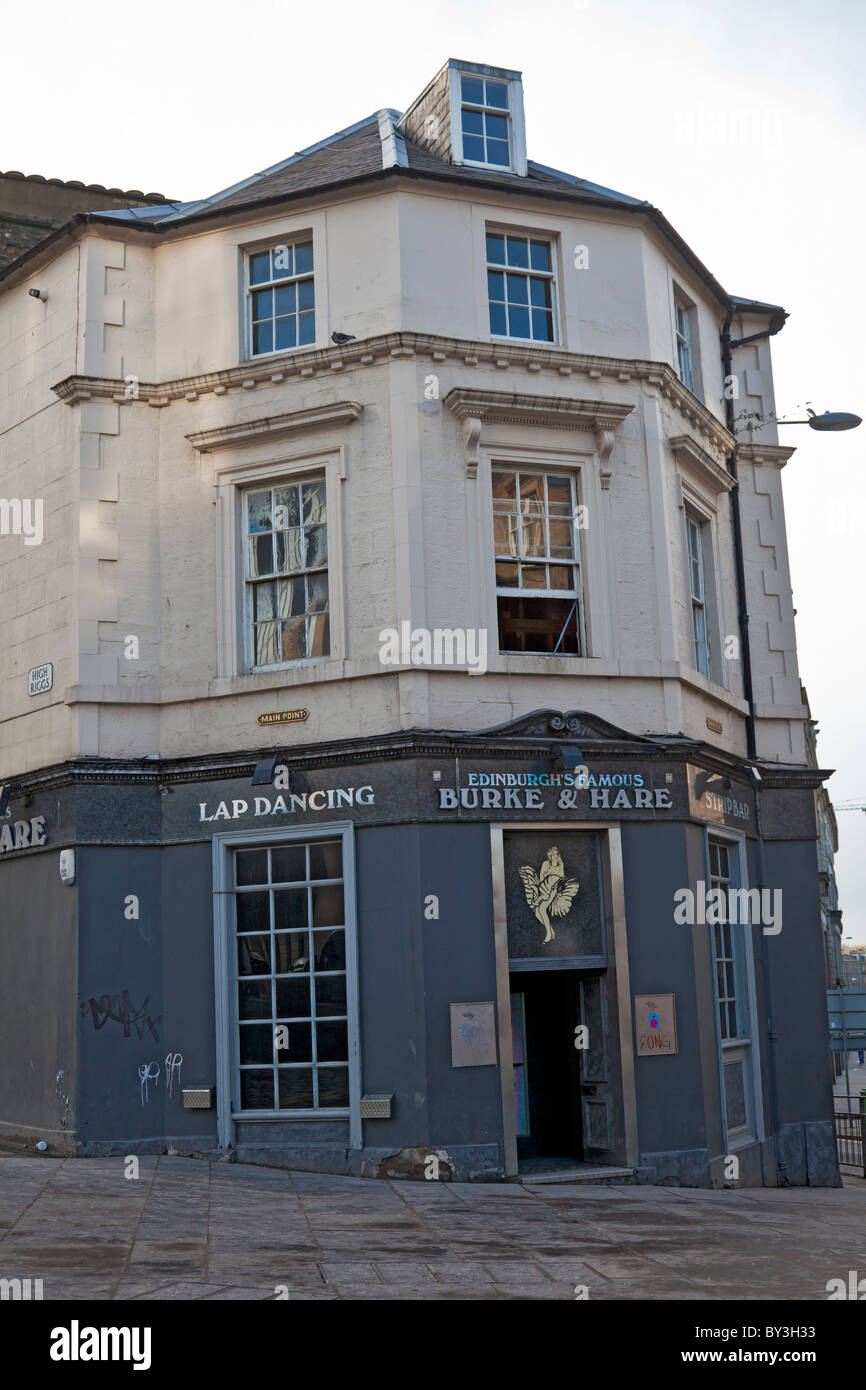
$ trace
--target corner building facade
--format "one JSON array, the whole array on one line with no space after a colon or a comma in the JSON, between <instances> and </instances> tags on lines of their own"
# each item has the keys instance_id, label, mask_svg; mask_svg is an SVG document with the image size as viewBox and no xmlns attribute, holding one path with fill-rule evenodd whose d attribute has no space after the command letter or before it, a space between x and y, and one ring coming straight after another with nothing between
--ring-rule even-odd
<instances>
[{"instance_id":1,"label":"corner building facade","mask_svg":"<svg viewBox=\"0 0 866 1390\"><path fill-rule=\"evenodd\" d=\"M691 1185L838 1183L826 1045L814 791L826 776L806 759L780 476L789 454L766 423L738 446L725 396L766 421L773 411L769 341L785 311L728 295L653 206L526 160L521 74L452 59L405 115L387 109L226 192L195 203L81 215L2 274L4 493L44 497L44 539L3 538L0 613L6 649L0 753L11 813L0 829L2 932L0 1131L8 1140L82 1155L177 1150L331 1172L478 1180L552 1171ZM752 621L740 626L734 505L742 522L742 587ZM386 634L407 632L398 665L382 660ZM740 339L726 380L719 343Z\"/></svg>"}]
</instances>

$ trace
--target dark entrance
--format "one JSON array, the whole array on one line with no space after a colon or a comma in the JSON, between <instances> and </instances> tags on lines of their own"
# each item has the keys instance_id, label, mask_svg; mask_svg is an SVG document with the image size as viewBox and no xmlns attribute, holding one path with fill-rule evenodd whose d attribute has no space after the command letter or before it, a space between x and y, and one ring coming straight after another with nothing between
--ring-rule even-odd
<instances>
[{"instance_id":1,"label":"dark entrance","mask_svg":"<svg viewBox=\"0 0 866 1390\"><path fill-rule=\"evenodd\" d=\"M515 1082L515 1110L518 1160L563 1159L580 1162L583 1157L580 1093L579 1054L575 1047L575 1030L580 1022L578 972L568 970L518 972L510 976Z\"/></svg>"}]
</instances>

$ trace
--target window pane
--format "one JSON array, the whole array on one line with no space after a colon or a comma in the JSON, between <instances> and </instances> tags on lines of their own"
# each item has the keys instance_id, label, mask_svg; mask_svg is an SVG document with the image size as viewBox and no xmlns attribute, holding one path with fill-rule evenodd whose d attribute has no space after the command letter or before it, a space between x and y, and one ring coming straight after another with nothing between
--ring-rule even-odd
<instances>
[{"instance_id":1,"label":"window pane","mask_svg":"<svg viewBox=\"0 0 866 1390\"><path fill-rule=\"evenodd\" d=\"M543 652L573 655L579 654L577 607L574 598L532 598L528 596L500 596L497 600L500 650L507 652Z\"/></svg>"},{"instance_id":2,"label":"window pane","mask_svg":"<svg viewBox=\"0 0 866 1390\"><path fill-rule=\"evenodd\" d=\"M303 513L303 524L308 525L316 523L324 523L326 519L326 494L325 481L322 479L313 483L305 483L302 487Z\"/></svg>"},{"instance_id":3,"label":"window pane","mask_svg":"<svg viewBox=\"0 0 866 1390\"><path fill-rule=\"evenodd\" d=\"M280 243L273 251L273 279L277 280L289 278L293 273L293 246Z\"/></svg>"},{"instance_id":4,"label":"window pane","mask_svg":"<svg viewBox=\"0 0 866 1390\"><path fill-rule=\"evenodd\" d=\"M238 992L239 1019L271 1019L271 987L270 980L239 981Z\"/></svg>"},{"instance_id":5,"label":"window pane","mask_svg":"<svg viewBox=\"0 0 866 1390\"><path fill-rule=\"evenodd\" d=\"M270 1024L258 1024L242 1025L239 1030L240 1042L240 1064L251 1063L273 1062L274 1041L273 1031Z\"/></svg>"},{"instance_id":6,"label":"window pane","mask_svg":"<svg viewBox=\"0 0 866 1390\"><path fill-rule=\"evenodd\" d=\"M347 1012L346 975L327 975L316 979L316 1012L318 1017L337 1016L345 1016Z\"/></svg>"},{"instance_id":7,"label":"window pane","mask_svg":"<svg viewBox=\"0 0 866 1390\"><path fill-rule=\"evenodd\" d=\"M574 572L571 566L557 566L551 565L549 568L549 588L563 590L572 590L574 586Z\"/></svg>"},{"instance_id":8,"label":"window pane","mask_svg":"<svg viewBox=\"0 0 866 1390\"><path fill-rule=\"evenodd\" d=\"M304 617L290 619L281 623L281 661L292 661L305 659L307 655L306 644L306 626Z\"/></svg>"},{"instance_id":9,"label":"window pane","mask_svg":"<svg viewBox=\"0 0 866 1390\"><path fill-rule=\"evenodd\" d=\"M311 241L299 244L295 248L295 273L298 275L307 274L313 271L313 246Z\"/></svg>"},{"instance_id":10,"label":"window pane","mask_svg":"<svg viewBox=\"0 0 866 1390\"><path fill-rule=\"evenodd\" d=\"M263 883L267 883L267 854L265 850L238 850L235 855L235 881L238 886L245 886Z\"/></svg>"},{"instance_id":11,"label":"window pane","mask_svg":"<svg viewBox=\"0 0 866 1390\"><path fill-rule=\"evenodd\" d=\"M309 976L304 975L276 980L276 1016L281 1019L286 1018L309 1018L311 1011L310 986ZM308 1055L293 1060L306 1060ZM281 1057L284 1061L293 1059L286 1057Z\"/></svg>"},{"instance_id":12,"label":"window pane","mask_svg":"<svg viewBox=\"0 0 866 1390\"><path fill-rule=\"evenodd\" d=\"M505 278L502 272L488 270L488 296L491 301L504 301L505 297Z\"/></svg>"},{"instance_id":13,"label":"window pane","mask_svg":"<svg viewBox=\"0 0 866 1390\"><path fill-rule=\"evenodd\" d=\"M345 934L342 929L318 931L314 932L315 967L317 971L344 970L346 965L345 948Z\"/></svg>"},{"instance_id":14,"label":"window pane","mask_svg":"<svg viewBox=\"0 0 866 1390\"><path fill-rule=\"evenodd\" d=\"M273 572L273 546L271 534L249 537L249 573L251 578L261 574L267 574Z\"/></svg>"},{"instance_id":15,"label":"window pane","mask_svg":"<svg viewBox=\"0 0 866 1390\"><path fill-rule=\"evenodd\" d=\"M510 306L508 311L509 335L518 338L530 338L530 325L528 309L515 306Z\"/></svg>"},{"instance_id":16,"label":"window pane","mask_svg":"<svg viewBox=\"0 0 866 1390\"><path fill-rule=\"evenodd\" d=\"M241 1108L250 1110L265 1109L269 1110L274 1108L274 1097L273 1074L271 1070L245 1070L240 1072Z\"/></svg>"},{"instance_id":17,"label":"window pane","mask_svg":"<svg viewBox=\"0 0 866 1390\"><path fill-rule=\"evenodd\" d=\"M254 284L266 282L270 281L270 256L269 252L255 253L250 258L250 283Z\"/></svg>"},{"instance_id":18,"label":"window pane","mask_svg":"<svg viewBox=\"0 0 866 1390\"><path fill-rule=\"evenodd\" d=\"M544 520L541 516L531 516L522 518L522 554L529 556L542 556L546 554L546 544Z\"/></svg>"},{"instance_id":19,"label":"window pane","mask_svg":"<svg viewBox=\"0 0 866 1390\"><path fill-rule=\"evenodd\" d=\"M310 617L308 625L308 656L313 657L325 656L329 654L329 618L326 612Z\"/></svg>"},{"instance_id":20,"label":"window pane","mask_svg":"<svg viewBox=\"0 0 866 1390\"><path fill-rule=\"evenodd\" d=\"M267 581L253 586L254 618L256 622L273 619L277 616L276 607L276 586L274 582Z\"/></svg>"},{"instance_id":21,"label":"window pane","mask_svg":"<svg viewBox=\"0 0 866 1390\"><path fill-rule=\"evenodd\" d=\"M327 1067L319 1070L319 1107L347 1107L349 1103L348 1069L343 1067Z\"/></svg>"},{"instance_id":22,"label":"window pane","mask_svg":"<svg viewBox=\"0 0 866 1390\"><path fill-rule=\"evenodd\" d=\"M462 76L461 81L461 86L462 100L480 105L484 103L484 87L483 80L471 77Z\"/></svg>"},{"instance_id":23,"label":"window pane","mask_svg":"<svg viewBox=\"0 0 866 1390\"><path fill-rule=\"evenodd\" d=\"M311 279L299 281L297 288L297 302L299 310L308 310L314 308L314 281Z\"/></svg>"},{"instance_id":24,"label":"window pane","mask_svg":"<svg viewBox=\"0 0 866 1390\"><path fill-rule=\"evenodd\" d=\"M312 311L300 313L298 320L298 345L306 345L315 342L315 317Z\"/></svg>"},{"instance_id":25,"label":"window pane","mask_svg":"<svg viewBox=\"0 0 866 1390\"><path fill-rule=\"evenodd\" d=\"M270 321L253 325L253 354L259 354L273 351L273 325Z\"/></svg>"},{"instance_id":26,"label":"window pane","mask_svg":"<svg viewBox=\"0 0 866 1390\"><path fill-rule=\"evenodd\" d=\"M312 1074L312 1070L307 1068L282 1068L278 1069L278 1109L312 1109L314 1104Z\"/></svg>"},{"instance_id":27,"label":"window pane","mask_svg":"<svg viewBox=\"0 0 866 1390\"><path fill-rule=\"evenodd\" d=\"M498 115L487 113L484 118L487 137L489 141L503 142L507 150L508 127L506 118Z\"/></svg>"},{"instance_id":28,"label":"window pane","mask_svg":"<svg viewBox=\"0 0 866 1390\"><path fill-rule=\"evenodd\" d=\"M506 237L508 265L513 267L528 268L528 244L526 239L510 237Z\"/></svg>"},{"instance_id":29,"label":"window pane","mask_svg":"<svg viewBox=\"0 0 866 1390\"><path fill-rule=\"evenodd\" d=\"M505 240L503 235L487 233L486 239L487 251L487 258L489 262L500 265L505 264Z\"/></svg>"},{"instance_id":30,"label":"window pane","mask_svg":"<svg viewBox=\"0 0 866 1390\"><path fill-rule=\"evenodd\" d=\"M492 490L495 503L497 499L513 502L516 500L516 474L512 472L497 471L493 475L493 483Z\"/></svg>"},{"instance_id":31,"label":"window pane","mask_svg":"<svg viewBox=\"0 0 866 1390\"><path fill-rule=\"evenodd\" d=\"M273 315L273 291L269 289L267 290L254 292L252 296L253 306L252 304L253 321L271 318Z\"/></svg>"},{"instance_id":32,"label":"window pane","mask_svg":"<svg viewBox=\"0 0 866 1390\"><path fill-rule=\"evenodd\" d=\"M510 162L509 152L507 143L494 140L487 140L487 162L490 164L508 166Z\"/></svg>"},{"instance_id":33,"label":"window pane","mask_svg":"<svg viewBox=\"0 0 866 1390\"><path fill-rule=\"evenodd\" d=\"M536 270L551 271L551 260L550 247L549 243L538 241L530 241L530 263L532 268Z\"/></svg>"},{"instance_id":34,"label":"window pane","mask_svg":"<svg viewBox=\"0 0 866 1390\"><path fill-rule=\"evenodd\" d=\"M307 611L316 612L326 609L328 604L328 583L327 574L322 572L307 575Z\"/></svg>"},{"instance_id":35,"label":"window pane","mask_svg":"<svg viewBox=\"0 0 866 1390\"><path fill-rule=\"evenodd\" d=\"M294 283L276 288L274 292L274 314L278 316L296 313L296 287Z\"/></svg>"},{"instance_id":36,"label":"window pane","mask_svg":"<svg viewBox=\"0 0 866 1390\"><path fill-rule=\"evenodd\" d=\"M287 1024L288 1037L286 1045L278 1050L278 1059L279 1063L302 1062L312 1061L312 1025L308 1022L295 1021ZM297 981L287 981L277 983L278 1017L288 1017L288 1011L284 1012L280 1002L280 990L301 983ZM305 1014L309 1015L309 1000L302 1010Z\"/></svg>"},{"instance_id":37,"label":"window pane","mask_svg":"<svg viewBox=\"0 0 866 1390\"><path fill-rule=\"evenodd\" d=\"M287 486L274 489L273 498L274 530L281 530L296 527L300 524L299 488L295 486Z\"/></svg>"},{"instance_id":38,"label":"window pane","mask_svg":"<svg viewBox=\"0 0 866 1390\"><path fill-rule=\"evenodd\" d=\"M305 928L308 924L307 913L307 891L305 887L276 889L273 894L274 902L274 925L276 931Z\"/></svg>"},{"instance_id":39,"label":"window pane","mask_svg":"<svg viewBox=\"0 0 866 1390\"><path fill-rule=\"evenodd\" d=\"M276 932L273 941L274 959L273 970L275 975L282 975L309 970L309 939L306 931Z\"/></svg>"},{"instance_id":40,"label":"window pane","mask_svg":"<svg viewBox=\"0 0 866 1390\"><path fill-rule=\"evenodd\" d=\"M267 665L277 663L279 659L278 644L278 623L270 622L254 626L255 665Z\"/></svg>"},{"instance_id":41,"label":"window pane","mask_svg":"<svg viewBox=\"0 0 866 1390\"><path fill-rule=\"evenodd\" d=\"M306 564L307 568L313 568L325 563L328 555L327 542L327 530L325 526L313 526L305 529L304 533L306 544Z\"/></svg>"},{"instance_id":42,"label":"window pane","mask_svg":"<svg viewBox=\"0 0 866 1390\"><path fill-rule=\"evenodd\" d=\"M489 306L490 322L490 333L502 336L507 336L507 322L505 305L491 301Z\"/></svg>"},{"instance_id":43,"label":"window pane","mask_svg":"<svg viewBox=\"0 0 866 1390\"><path fill-rule=\"evenodd\" d=\"M552 556L564 558L573 556L573 531L572 522L568 520L551 518L549 522L550 552Z\"/></svg>"},{"instance_id":44,"label":"window pane","mask_svg":"<svg viewBox=\"0 0 866 1390\"><path fill-rule=\"evenodd\" d=\"M494 514L494 531L495 551L496 555L518 555L517 536L517 515L506 513Z\"/></svg>"},{"instance_id":45,"label":"window pane","mask_svg":"<svg viewBox=\"0 0 866 1390\"><path fill-rule=\"evenodd\" d=\"M544 482L544 476L535 474L522 474L520 482L521 511L526 514L543 515L545 503Z\"/></svg>"},{"instance_id":46,"label":"window pane","mask_svg":"<svg viewBox=\"0 0 866 1390\"><path fill-rule=\"evenodd\" d=\"M300 616L305 612L305 585L303 577L294 580L280 581L279 588L279 616L284 619Z\"/></svg>"},{"instance_id":47,"label":"window pane","mask_svg":"<svg viewBox=\"0 0 866 1390\"><path fill-rule=\"evenodd\" d=\"M517 563L503 562L496 562L496 583L498 587L506 587L510 588L519 586L519 569Z\"/></svg>"},{"instance_id":48,"label":"window pane","mask_svg":"<svg viewBox=\"0 0 866 1390\"><path fill-rule=\"evenodd\" d=\"M306 877L306 852L303 845L292 845L271 849L271 879L273 883L303 881Z\"/></svg>"},{"instance_id":49,"label":"window pane","mask_svg":"<svg viewBox=\"0 0 866 1390\"><path fill-rule=\"evenodd\" d=\"M301 545L303 532L300 528L292 528L276 534L276 570L280 573L292 572L302 568L302 552Z\"/></svg>"},{"instance_id":50,"label":"window pane","mask_svg":"<svg viewBox=\"0 0 866 1390\"><path fill-rule=\"evenodd\" d=\"M251 533L269 531L272 525L271 512L271 491L264 491L248 494L248 528Z\"/></svg>"},{"instance_id":51,"label":"window pane","mask_svg":"<svg viewBox=\"0 0 866 1390\"><path fill-rule=\"evenodd\" d=\"M539 309L532 309L532 336L535 341L553 342L553 327L552 312Z\"/></svg>"},{"instance_id":52,"label":"window pane","mask_svg":"<svg viewBox=\"0 0 866 1390\"><path fill-rule=\"evenodd\" d=\"M485 159L484 141L481 137L463 136L463 154L465 159L483 163Z\"/></svg>"},{"instance_id":53,"label":"window pane","mask_svg":"<svg viewBox=\"0 0 866 1390\"><path fill-rule=\"evenodd\" d=\"M320 927L343 925L344 921L344 898L342 885L331 885L312 888L313 912L313 926Z\"/></svg>"},{"instance_id":54,"label":"window pane","mask_svg":"<svg viewBox=\"0 0 866 1390\"><path fill-rule=\"evenodd\" d=\"M526 588L547 588L546 565L524 565L521 566L522 586Z\"/></svg>"},{"instance_id":55,"label":"window pane","mask_svg":"<svg viewBox=\"0 0 866 1390\"><path fill-rule=\"evenodd\" d=\"M274 350L288 350L297 346L297 319L293 316L276 318L274 325Z\"/></svg>"},{"instance_id":56,"label":"window pane","mask_svg":"<svg viewBox=\"0 0 866 1390\"><path fill-rule=\"evenodd\" d=\"M462 128L464 135L479 136L483 135L483 116L482 112L463 108L462 114Z\"/></svg>"},{"instance_id":57,"label":"window pane","mask_svg":"<svg viewBox=\"0 0 866 1390\"><path fill-rule=\"evenodd\" d=\"M508 108L508 89L506 84L496 82L487 79L486 86L486 105L506 109Z\"/></svg>"},{"instance_id":58,"label":"window pane","mask_svg":"<svg viewBox=\"0 0 866 1390\"><path fill-rule=\"evenodd\" d=\"M323 1022L317 1024L317 1037L318 1057L319 1061L346 1061L348 1057L347 1026L346 1022Z\"/></svg>"},{"instance_id":59,"label":"window pane","mask_svg":"<svg viewBox=\"0 0 866 1390\"><path fill-rule=\"evenodd\" d=\"M238 939L238 974L243 976L268 974L271 968L270 945L270 937L266 935L244 936Z\"/></svg>"},{"instance_id":60,"label":"window pane","mask_svg":"<svg viewBox=\"0 0 866 1390\"><path fill-rule=\"evenodd\" d=\"M310 845L310 878L314 880L341 878L342 873L342 847L340 841L327 842Z\"/></svg>"},{"instance_id":61,"label":"window pane","mask_svg":"<svg viewBox=\"0 0 866 1390\"><path fill-rule=\"evenodd\" d=\"M268 931L270 927L269 906L268 892L247 892L236 895L237 910L237 932Z\"/></svg>"},{"instance_id":62,"label":"window pane","mask_svg":"<svg viewBox=\"0 0 866 1390\"><path fill-rule=\"evenodd\" d=\"M549 309L551 305L551 282L533 277L529 280L530 300L533 306Z\"/></svg>"}]
</instances>

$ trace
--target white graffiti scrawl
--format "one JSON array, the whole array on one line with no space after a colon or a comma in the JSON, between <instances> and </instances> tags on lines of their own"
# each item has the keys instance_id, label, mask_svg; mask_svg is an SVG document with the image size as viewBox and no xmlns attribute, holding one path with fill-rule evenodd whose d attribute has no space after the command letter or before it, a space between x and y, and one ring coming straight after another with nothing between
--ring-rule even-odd
<instances>
[{"instance_id":1,"label":"white graffiti scrawl","mask_svg":"<svg viewBox=\"0 0 866 1390\"><path fill-rule=\"evenodd\" d=\"M182 1053L168 1053L165 1059L165 1072L168 1097L171 1098L173 1083L176 1077L178 1084L180 1084L180 1074L183 1061Z\"/></svg>"},{"instance_id":2,"label":"white graffiti scrawl","mask_svg":"<svg viewBox=\"0 0 866 1390\"><path fill-rule=\"evenodd\" d=\"M149 1082L153 1082L155 1087L157 1085L160 1072L159 1064L155 1062L141 1064L138 1069L138 1074L140 1079L141 1091L141 1102L144 1107L149 1097Z\"/></svg>"}]
</instances>

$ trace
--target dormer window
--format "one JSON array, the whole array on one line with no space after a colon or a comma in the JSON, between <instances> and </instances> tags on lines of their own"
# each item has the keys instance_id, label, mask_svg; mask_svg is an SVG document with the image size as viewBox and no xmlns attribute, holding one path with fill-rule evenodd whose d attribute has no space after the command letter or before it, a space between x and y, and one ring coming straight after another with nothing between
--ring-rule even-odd
<instances>
[{"instance_id":1,"label":"dormer window","mask_svg":"<svg viewBox=\"0 0 866 1390\"><path fill-rule=\"evenodd\" d=\"M511 168L508 90L508 83L492 79L460 74L462 152L464 161L497 168Z\"/></svg>"},{"instance_id":2,"label":"dormer window","mask_svg":"<svg viewBox=\"0 0 866 1390\"><path fill-rule=\"evenodd\" d=\"M450 59L441 77L447 78L447 89L437 96L440 110L446 96L450 112L448 137L442 140L441 154L455 164L495 172L525 176L527 167L522 79L520 72Z\"/></svg>"}]
</instances>

